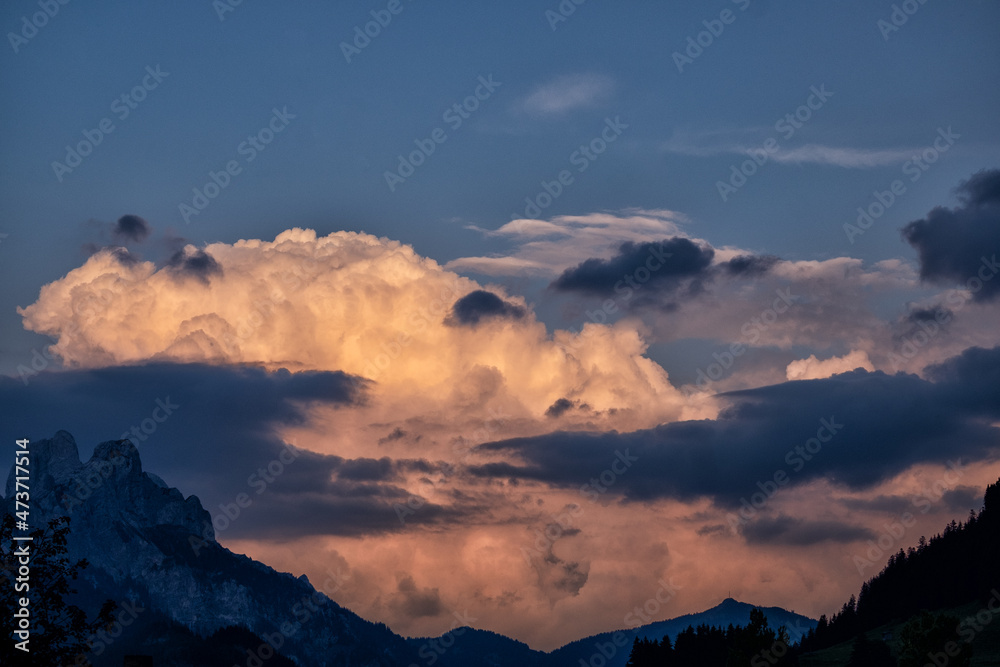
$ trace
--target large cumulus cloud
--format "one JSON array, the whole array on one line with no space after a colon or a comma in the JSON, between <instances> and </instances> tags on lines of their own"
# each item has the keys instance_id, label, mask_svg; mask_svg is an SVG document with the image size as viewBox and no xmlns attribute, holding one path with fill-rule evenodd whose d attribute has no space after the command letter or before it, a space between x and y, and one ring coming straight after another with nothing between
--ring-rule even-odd
<instances>
[{"instance_id":1,"label":"large cumulus cloud","mask_svg":"<svg viewBox=\"0 0 1000 667\"><path fill-rule=\"evenodd\" d=\"M445 270L401 243L358 233L340 232L319 239L312 230L290 229L271 242L253 240L184 247L162 268L150 262L123 262L117 254L102 250L63 278L43 287L37 302L19 310L27 328L56 338L51 350L69 366L88 367L156 361L256 364L299 370L338 370L375 380L377 397L420 397L425 402L439 396L442 407L461 392L460 402L468 403L470 396L501 405L510 415L539 418L554 401L566 397L585 401L597 414L635 420L616 426L635 427L677 417L683 402L661 367L642 356L646 348L635 329L589 325L581 336L558 331L551 335L521 301Z\"/></svg>"}]
</instances>

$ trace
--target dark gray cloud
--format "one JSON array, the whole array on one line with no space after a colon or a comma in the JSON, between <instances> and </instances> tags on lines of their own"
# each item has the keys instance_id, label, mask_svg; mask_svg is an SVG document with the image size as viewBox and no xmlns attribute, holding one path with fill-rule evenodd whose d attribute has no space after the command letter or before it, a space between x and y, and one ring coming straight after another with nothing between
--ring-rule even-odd
<instances>
[{"instance_id":1,"label":"dark gray cloud","mask_svg":"<svg viewBox=\"0 0 1000 667\"><path fill-rule=\"evenodd\" d=\"M942 404L956 412L972 415L984 419L1000 419L1000 347L989 349L974 347L966 350L942 363L928 367L925 371L928 378L950 389L942 397Z\"/></svg>"},{"instance_id":2,"label":"dark gray cloud","mask_svg":"<svg viewBox=\"0 0 1000 667\"><path fill-rule=\"evenodd\" d=\"M287 493L264 493L226 533L225 537L283 540L293 540L304 536L327 535L354 537L400 532L415 526L431 526L442 523L460 522L471 513L426 502L411 513L403 512L404 524L396 508L405 508L412 495L404 489L383 485L368 485L368 494L355 496L345 495L343 489L333 488L323 494Z\"/></svg>"},{"instance_id":3,"label":"dark gray cloud","mask_svg":"<svg viewBox=\"0 0 1000 667\"><path fill-rule=\"evenodd\" d=\"M196 249L190 255L183 249L174 253L168 261L167 266L174 270L177 274L195 277L206 283L212 275L221 275L223 271L222 266L208 253L202 249Z\"/></svg>"},{"instance_id":4,"label":"dark gray cloud","mask_svg":"<svg viewBox=\"0 0 1000 667\"><path fill-rule=\"evenodd\" d=\"M965 463L997 456L1000 445L998 430L988 424L1000 414L1000 347L987 350L974 348L930 370L935 383L910 375L857 370L824 379L792 382L722 395L728 405L716 420L677 422L628 433L561 432L484 444L481 450L511 454L514 460L471 467L473 475L539 481L577 490L595 479L610 494L630 502L672 498L686 501L708 496L721 506L735 507L782 471L792 486L822 477L855 490L867 489L918 463L941 463L959 458Z\"/></svg>"},{"instance_id":5,"label":"dark gray cloud","mask_svg":"<svg viewBox=\"0 0 1000 667\"><path fill-rule=\"evenodd\" d=\"M902 229L903 238L917 250L920 263L920 276L924 281L946 285L961 285L973 291L972 300L979 302L989 301L1000 295L1000 267L996 264L1000 251L1000 170L983 170L958 186L957 193L962 205L954 208L937 207L931 210L925 218L911 222Z\"/></svg>"},{"instance_id":6,"label":"dark gray cloud","mask_svg":"<svg viewBox=\"0 0 1000 667\"><path fill-rule=\"evenodd\" d=\"M553 403L545 412L545 416L555 418L560 416L575 406L574 402L566 398L560 398Z\"/></svg>"},{"instance_id":7,"label":"dark gray cloud","mask_svg":"<svg viewBox=\"0 0 1000 667\"><path fill-rule=\"evenodd\" d=\"M841 505L852 511L863 511L878 512L897 517L905 512L937 513L944 512L950 514L959 513L972 509L981 509L983 502L983 490L972 486L962 485L942 492L932 487L910 496L894 495L879 495L871 499L857 498L848 498L838 501Z\"/></svg>"},{"instance_id":8,"label":"dark gray cloud","mask_svg":"<svg viewBox=\"0 0 1000 667\"><path fill-rule=\"evenodd\" d=\"M916 497L912 497L896 495L886 495L882 494L870 499L858 498L846 498L839 501L841 505L852 511L863 511L878 512L897 517L905 512L913 513L915 508L914 501Z\"/></svg>"},{"instance_id":9,"label":"dark gray cloud","mask_svg":"<svg viewBox=\"0 0 1000 667\"><path fill-rule=\"evenodd\" d=\"M724 281L753 280L765 275L780 261L777 257L765 255L741 255L713 265L715 252L713 248L682 237L672 237L659 242L639 243L627 242L622 244L615 255L608 259L592 258L564 271L550 286L555 290L576 292L591 296L635 298L634 306L673 311L679 307L679 300L696 298L708 292L712 285Z\"/></svg>"},{"instance_id":10,"label":"dark gray cloud","mask_svg":"<svg viewBox=\"0 0 1000 667\"><path fill-rule=\"evenodd\" d=\"M984 492L980 488L964 485L949 490L943 493L940 501L941 505L952 511L974 510L978 510L982 509Z\"/></svg>"},{"instance_id":11,"label":"dark gray cloud","mask_svg":"<svg viewBox=\"0 0 1000 667\"><path fill-rule=\"evenodd\" d=\"M950 309L940 306L936 307L916 308L910 311L905 317L908 322L915 323L937 321L940 323L945 323L951 320L954 314Z\"/></svg>"},{"instance_id":12,"label":"dark gray cloud","mask_svg":"<svg viewBox=\"0 0 1000 667\"><path fill-rule=\"evenodd\" d=\"M434 617L444 614L447 610L441 599L438 588L426 588L421 589L417 587L413 578L408 574L402 576L397 585L398 594L393 598L391 605L395 610L409 618Z\"/></svg>"},{"instance_id":13,"label":"dark gray cloud","mask_svg":"<svg viewBox=\"0 0 1000 667\"><path fill-rule=\"evenodd\" d=\"M927 335L935 335L940 330L948 330L954 322L957 316L955 312L941 304L925 306L910 306L908 311L890 323L893 338L897 345L902 344L923 332Z\"/></svg>"},{"instance_id":14,"label":"dark gray cloud","mask_svg":"<svg viewBox=\"0 0 1000 667\"><path fill-rule=\"evenodd\" d=\"M397 426L395 429L386 436L379 439L379 445L398 440L405 438L407 434L404 430Z\"/></svg>"},{"instance_id":15,"label":"dark gray cloud","mask_svg":"<svg viewBox=\"0 0 1000 667\"><path fill-rule=\"evenodd\" d=\"M379 459L363 458L345 461L338 469L338 476L342 479L362 481L380 481L393 479L398 477L398 473L395 469L392 461L387 456Z\"/></svg>"},{"instance_id":16,"label":"dark gray cloud","mask_svg":"<svg viewBox=\"0 0 1000 667\"><path fill-rule=\"evenodd\" d=\"M566 269L550 286L560 291L571 291L600 296L614 294L616 285L621 285L627 279L638 279L642 282L666 290L676 290L686 281L705 277L715 253L711 247L701 246L686 238L674 237L658 242L636 243L627 241L620 246L616 255L609 259L591 258L572 268ZM649 276L645 281L635 275L638 271Z\"/></svg>"},{"instance_id":17,"label":"dark gray cloud","mask_svg":"<svg viewBox=\"0 0 1000 667\"><path fill-rule=\"evenodd\" d=\"M291 538L315 534L362 535L404 530L408 527L460 519L462 512L427 503L401 523L395 505L405 505L412 493L396 484L401 471L441 472L442 464L422 460L348 459L286 448L277 434L279 428L307 423L309 405L352 406L363 402L366 381L338 372L271 372L249 367L220 367L197 364L151 364L147 365L41 373L27 377L27 386L20 378L0 377L0 401L6 414L0 429L3 437L40 440L63 428L75 436L85 460L96 443L128 437L139 449L144 468L187 494L196 494L213 516L243 492L253 501L220 537L256 537ZM283 457L279 475L272 474Z\"/></svg>"},{"instance_id":18,"label":"dark gray cloud","mask_svg":"<svg viewBox=\"0 0 1000 667\"><path fill-rule=\"evenodd\" d=\"M724 262L722 265L729 274L739 276L756 276L765 274L776 264L780 261L778 257L769 255L741 255Z\"/></svg>"},{"instance_id":19,"label":"dark gray cloud","mask_svg":"<svg viewBox=\"0 0 1000 667\"><path fill-rule=\"evenodd\" d=\"M575 561L567 561L556 556L550 547L543 560L556 574L549 582L556 591L573 596L577 595L589 578L589 564Z\"/></svg>"},{"instance_id":20,"label":"dark gray cloud","mask_svg":"<svg viewBox=\"0 0 1000 667\"><path fill-rule=\"evenodd\" d=\"M139 216L130 214L120 217L112 227L112 237L119 241L141 243L148 237L151 232L151 227L148 222Z\"/></svg>"},{"instance_id":21,"label":"dark gray cloud","mask_svg":"<svg viewBox=\"0 0 1000 667\"><path fill-rule=\"evenodd\" d=\"M125 266L130 266L138 263L140 259L134 256L125 247L111 247L106 250L121 264Z\"/></svg>"},{"instance_id":22,"label":"dark gray cloud","mask_svg":"<svg viewBox=\"0 0 1000 667\"><path fill-rule=\"evenodd\" d=\"M537 541L532 545L533 551L524 551L530 565L536 572L539 588L553 604L559 600L578 595L589 578L590 562L563 559L554 553L555 544L560 540L569 539L581 534L581 529L563 526L557 523L548 523L543 531L536 531Z\"/></svg>"},{"instance_id":23,"label":"dark gray cloud","mask_svg":"<svg viewBox=\"0 0 1000 667\"><path fill-rule=\"evenodd\" d=\"M139 262L141 258L138 256L130 253L128 249L122 246L99 246L92 243L84 244L83 250L89 255L95 255L99 253L107 254L124 266L130 266Z\"/></svg>"},{"instance_id":24,"label":"dark gray cloud","mask_svg":"<svg viewBox=\"0 0 1000 667\"><path fill-rule=\"evenodd\" d=\"M724 535L731 529L725 524L711 524L709 525L704 525L697 530L697 534L701 536L716 535Z\"/></svg>"},{"instance_id":25,"label":"dark gray cloud","mask_svg":"<svg viewBox=\"0 0 1000 667\"><path fill-rule=\"evenodd\" d=\"M117 261L124 266L130 266L139 262L140 260L129 252L127 248L120 246L109 246L107 247L98 249L94 252L104 252L110 255Z\"/></svg>"},{"instance_id":26,"label":"dark gray cloud","mask_svg":"<svg viewBox=\"0 0 1000 667\"><path fill-rule=\"evenodd\" d=\"M769 544L789 546L807 546L829 541L840 543L845 543L874 538L875 534L866 528L835 521L811 521L785 515L774 517L762 517L741 527L740 531L746 541L751 544Z\"/></svg>"},{"instance_id":27,"label":"dark gray cloud","mask_svg":"<svg viewBox=\"0 0 1000 667\"><path fill-rule=\"evenodd\" d=\"M956 191L959 198L965 205L975 207L990 204L997 204L1000 200L1000 170L984 170L978 172L962 183Z\"/></svg>"},{"instance_id":28,"label":"dark gray cloud","mask_svg":"<svg viewBox=\"0 0 1000 667\"><path fill-rule=\"evenodd\" d=\"M483 290L475 290L457 300L453 306L446 323L452 326L477 326L481 320L495 318L516 320L524 317L527 311L522 307L505 301L493 293Z\"/></svg>"}]
</instances>

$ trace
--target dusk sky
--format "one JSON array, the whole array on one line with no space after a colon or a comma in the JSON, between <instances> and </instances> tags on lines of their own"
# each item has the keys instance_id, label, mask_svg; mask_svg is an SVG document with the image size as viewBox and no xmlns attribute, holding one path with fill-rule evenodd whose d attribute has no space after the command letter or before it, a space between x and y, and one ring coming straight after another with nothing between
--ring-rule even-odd
<instances>
[{"instance_id":1,"label":"dusk sky","mask_svg":"<svg viewBox=\"0 0 1000 667\"><path fill-rule=\"evenodd\" d=\"M349 573L341 604L406 636L440 634L457 618L547 650L592 633L619 628L668 581L678 593L647 621L701 611L728 597L816 616L834 611L896 551L981 507L984 486L1000 477L1000 5L990 0L810 3L770 0L699 2L337 2L53 3L59 11L40 23L37 1L5 4L0 177L0 393L4 441L72 432L85 459L99 441L130 437L148 470L201 501L216 518L244 491L254 501L217 533L222 545L294 574ZM290 451L279 475L257 473Z\"/></svg>"}]
</instances>

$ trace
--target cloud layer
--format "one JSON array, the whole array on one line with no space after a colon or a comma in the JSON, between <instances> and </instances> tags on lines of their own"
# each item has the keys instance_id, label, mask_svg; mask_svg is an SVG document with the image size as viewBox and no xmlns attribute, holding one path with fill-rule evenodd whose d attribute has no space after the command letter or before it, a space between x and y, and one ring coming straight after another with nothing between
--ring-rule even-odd
<instances>
[{"instance_id":1,"label":"cloud layer","mask_svg":"<svg viewBox=\"0 0 1000 667\"><path fill-rule=\"evenodd\" d=\"M666 499L690 501L708 497L721 506L734 507L758 489L755 482L770 483L782 470L790 487L825 478L859 491L870 488L920 463L943 463L959 457L966 462L995 458L1000 442L997 429L984 420L1000 418L1000 385L988 384L1000 374L1000 347L989 350L974 349L933 369L935 383L909 375L857 370L818 380L792 382L727 394L730 404L716 420L676 422L630 433L557 433L480 445L480 449L506 452L520 458L524 463L502 462L474 466L474 473L483 477L521 479L574 487L622 453L636 458L637 467L616 481L607 492L633 502Z\"/></svg>"}]
</instances>

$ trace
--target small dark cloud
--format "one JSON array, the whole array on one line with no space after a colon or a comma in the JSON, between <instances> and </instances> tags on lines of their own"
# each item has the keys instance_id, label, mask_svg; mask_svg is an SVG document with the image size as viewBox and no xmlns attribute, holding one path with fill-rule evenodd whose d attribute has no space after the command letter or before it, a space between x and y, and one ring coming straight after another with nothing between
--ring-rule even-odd
<instances>
[{"instance_id":1,"label":"small dark cloud","mask_svg":"<svg viewBox=\"0 0 1000 667\"><path fill-rule=\"evenodd\" d=\"M914 323L937 321L940 323L950 322L954 314L950 309L940 306L932 308L919 308L911 310L906 317L907 321Z\"/></svg>"},{"instance_id":2,"label":"small dark cloud","mask_svg":"<svg viewBox=\"0 0 1000 667\"><path fill-rule=\"evenodd\" d=\"M638 243L626 242L619 247L617 254L608 259L592 258L564 271L549 287L562 291L573 291L592 296L633 298L633 291L650 286L637 293L633 306L654 308L665 312L674 312L679 306L678 299L694 299L709 292L714 283L722 281L753 280L766 274L781 260L775 256L744 254L714 265L715 251L711 246L699 244L685 237L672 237L659 242Z\"/></svg>"},{"instance_id":3,"label":"small dark cloud","mask_svg":"<svg viewBox=\"0 0 1000 667\"><path fill-rule=\"evenodd\" d=\"M125 266L130 266L138 263L139 259L134 256L124 247L112 247L106 249L108 253L112 255L119 263Z\"/></svg>"},{"instance_id":4,"label":"small dark cloud","mask_svg":"<svg viewBox=\"0 0 1000 667\"><path fill-rule=\"evenodd\" d=\"M344 461L338 469L339 478L359 481L380 481L392 479L398 477L391 460L387 456L379 459L363 458Z\"/></svg>"},{"instance_id":5,"label":"small dark cloud","mask_svg":"<svg viewBox=\"0 0 1000 667\"><path fill-rule=\"evenodd\" d=\"M413 471L425 473L433 473L446 471L451 469L451 464L446 462L433 463L424 459L399 459L394 462L400 470Z\"/></svg>"},{"instance_id":6,"label":"small dark cloud","mask_svg":"<svg viewBox=\"0 0 1000 667\"><path fill-rule=\"evenodd\" d=\"M915 497L882 494L869 499L859 498L846 498L839 501L842 506L851 511L863 511L883 513L898 516L906 512L913 513L916 507L914 503Z\"/></svg>"},{"instance_id":7,"label":"small dark cloud","mask_svg":"<svg viewBox=\"0 0 1000 667\"><path fill-rule=\"evenodd\" d=\"M890 325L896 344L902 343L923 332L928 335L936 335L938 331L948 328L953 322L956 316L953 311L941 305L932 305L934 306L912 308Z\"/></svg>"},{"instance_id":8,"label":"small dark cloud","mask_svg":"<svg viewBox=\"0 0 1000 667\"><path fill-rule=\"evenodd\" d=\"M740 531L747 542L753 544L769 544L789 546L807 546L825 542L847 543L874 538L874 534L869 529L836 521L809 521L785 515L780 515L773 518L763 517L741 527Z\"/></svg>"},{"instance_id":9,"label":"small dark cloud","mask_svg":"<svg viewBox=\"0 0 1000 667\"><path fill-rule=\"evenodd\" d=\"M112 237L119 241L141 243L148 237L151 231L151 227L148 222L139 216L129 214L119 218L112 228Z\"/></svg>"},{"instance_id":10,"label":"small dark cloud","mask_svg":"<svg viewBox=\"0 0 1000 667\"><path fill-rule=\"evenodd\" d=\"M985 170L976 174L959 186L957 193L962 205L952 209L937 207L931 210L925 218L911 222L902 229L903 238L917 250L920 263L920 278L927 282L946 285L958 284L971 290L973 302L986 302L1000 296L1000 267L997 263L997 256L1000 252L1000 170Z\"/></svg>"},{"instance_id":11,"label":"small dark cloud","mask_svg":"<svg viewBox=\"0 0 1000 667\"><path fill-rule=\"evenodd\" d=\"M1000 170L981 170L960 185L956 190L957 195L962 202L968 206L977 207L989 204L1000 203Z\"/></svg>"},{"instance_id":12,"label":"small dark cloud","mask_svg":"<svg viewBox=\"0 0 1000 667\"><path fill-rule=\"evenodd\" d=\"M701 536L717 535L727 533L728 527L724 524L712 524L710 525L704 525L697 530L697 534Z\"/></svg>"},{"instance_id":13,"label":"small dark cloud","mask_svg":"<svg viewBox=\"0 0 1000 667\"><path fill-rule=\"evenodd\" d=\"M505 301L493 293L483 290L476 290L462 297L456 301L445 323L451 326L477 326L482 320L495 318L516 320L521 319L527 314L523 307Z\"/></svg>"},{"instance_id":14,"label":"small dark cloud","mask_svg":"<svg viewBox=\"0 0 1000 667\"><path fill-rule=\"evenodd\" d=\"M942 503L952 511L980 510L983 505L983 494L981 490L976 487L964 485L947 491L943 493L941 499Z\"/></svg>"},{"instance_id":15,"label":"small dark cloud","mask_svg":"<svg viewBox=\"0 0 1000 667\"><path fill-rule=\"evenodd\" d=\"M908 496L896 495L879 495L871 499L855 498L841 499L840 504L847 509L853 511L864 511L882 513L892 516L901 516L904 512L917 513L935 513L944 512L950 514L966 512L970 509L980 509L983 503L983 491L977 487L962 485L942 492L941 490L931 486L916 494Z\"/></svg>"},{"instance_id":16,"label":"small dark cloud","mask_svg":"<svg viewBox=\"0 0 1000 667\"><path fill-rule=\"evenodd\" d=\"M393 598L392 605L397 611L410 618L436 617L446 612L445 606L441 600L438 588L427 588L419 589L411 576L407 574L401 577L397 585L398 594Z\"/></svg>"},{"instance_id":17,"label":"small dark cloud","mask_svg":"<svg viewBox=\"0 0 1000 667\"><path fill-rule=\"evenodd\" d=\"M617 254L609 259L591 258L572 268L565 270L550 286L561 291L573 291L595 295L614 295L616 286L620 287L626 283L626 279L636 280L670 290L676 289L686 280L702 277L710 266L715 252L711 247L703 247L684 237L673 237L660 242L639 243L625 242L619 248ZM649 277L642 281L642 274Z\"/></svg>"},{"instance_id":18,"label":"small dark cloud","mask_svg":"<svg viewBox=\"0 0 1000 667\"><path fill-rule=\"evenodd\" d=\"M169 231L162 238L161 243L165 253L172 255L182 250L187 245L191 243L191 241L181 236L176 235Z\"/></svg>"},{"instance_id":19,"label":"small dark cloud","mask_svg":"<svg viewBox=\"0 0 1000 667\"><path fill-rule=\"evenodd\" d=\"M553 578L551 583L556 590L574 596L578 594L589 578L589 565L574 561L566 561L557 557L550 550L546 557L547 564L554 566L560 575Z\"/></svg>"},{"instance_id":20,"label":"small dark cloud","mask_svg":"<svg viewBox=\"0 0 1000 667\"><path fill-rule=\"evenodd\" d=\"M722 265L729 274L737 276L758 276L767 273L779 261L779 257L768 255L740 255L729 260Z\"/></svg>"},{"instance_id":21,"label":"small dark cloud","mask_svg":"<svg viewBox=\"0 0 1000 667\"><path fill-rule=\"evenodd\" d=\"M140 258L130 253L127 248L120 246L102 246L92 243L85 243L82 247L83 250L89 257L101 253L108 254L124 266L130 266L139 262Z\"/></svg>"},{"instance_id":22,"label":"small dark cloud","mask_svg":"<svg viewBox=\"0 0 1000 667\"><path fill-rule=\"evenodd\" d=\"M386 436L379 439L377 444L384 444L398 440L404 438L407 434L402 428L397 427Z\"/></svg>"},{"instance_id":23,"label":"small dark cloud","mask_svg":"<svg viewBox=\"0 0 1000 667\"><path fill-rule=\"evenodd\" d=\"M581 533L580 529L571 527L565 528L556 523L549 523L542 532L547 536L555 536L555 539L547 539L543 550L539 550L536 543L529 562L537 573L539 587L553 604L558 600L577 595L589 579L589 563L561 558L554 553L555 543L563 539L571 538Z\"/></svg>"},{"instance_id":24,"label":"small dark cloud","mask_svg":"<svg viewBox=\"0 0 1000 667\"><path fill-rule=\"evenodd\" d=\"M179 274L191 276L208 283L210 277L214 275L222 275L223 271L222 266L212 256L202 249L196 249L190 255L183 249L173 254L166 265Z\"/></svg>"},{"instance_id":25,"label":"small dark cloud","mask_svg":"<svg viewBox=\"0 0 1000 667\"><path fill-rule=\"evenodd\" d=\"M566 398L561 398L556 401L546 410L545 415L548 417L556 418L573 408L575 403Z\"/></svg>"}]
</instances>

